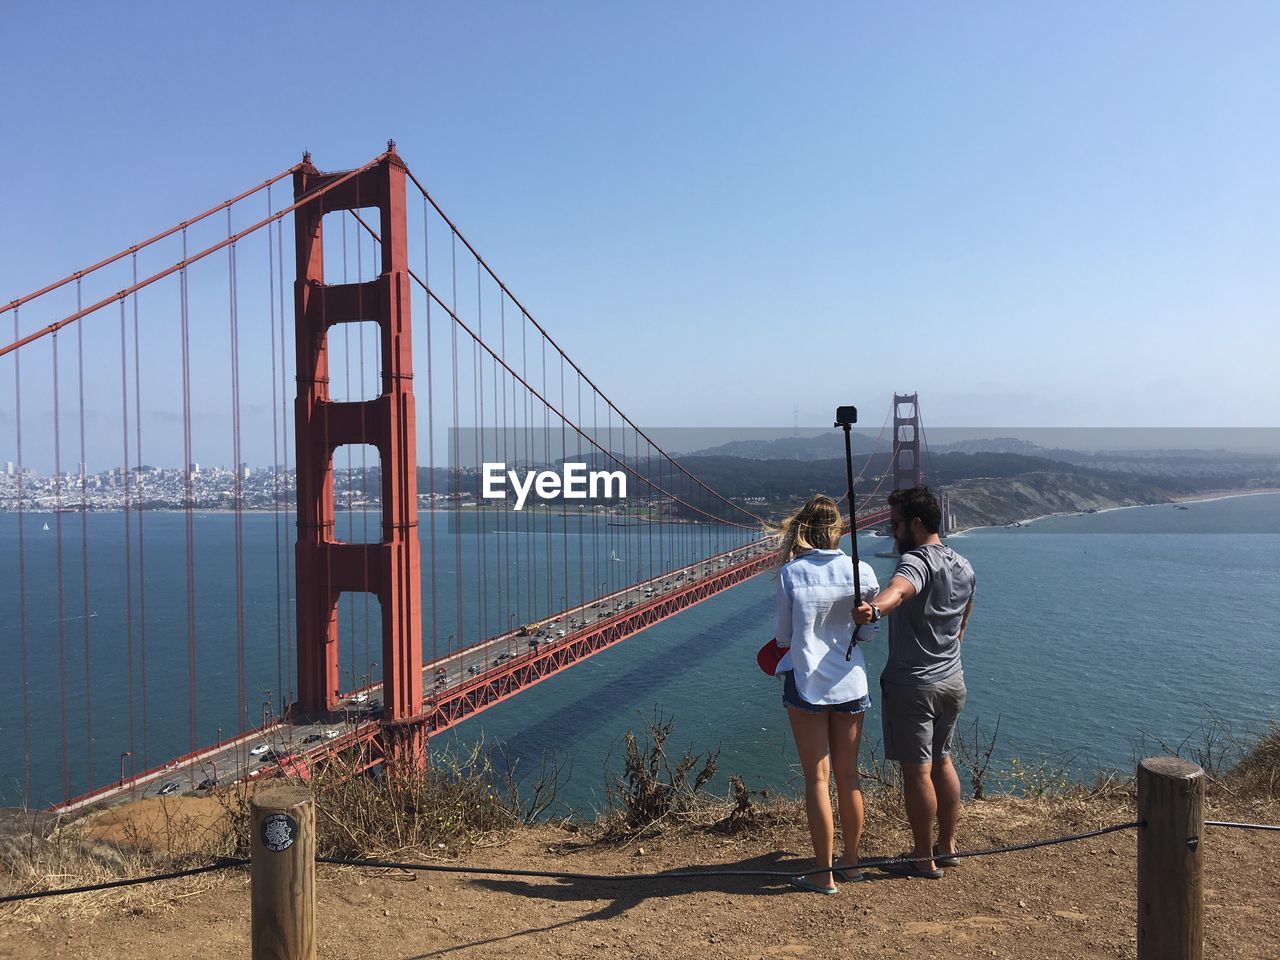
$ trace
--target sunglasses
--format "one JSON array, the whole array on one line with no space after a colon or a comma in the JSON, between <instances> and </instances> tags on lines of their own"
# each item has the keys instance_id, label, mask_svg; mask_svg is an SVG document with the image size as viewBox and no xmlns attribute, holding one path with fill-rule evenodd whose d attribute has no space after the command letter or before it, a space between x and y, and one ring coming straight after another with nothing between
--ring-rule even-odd
<instances>
[{"instance_id":1,"label":"sunglasses","mask_svg":"<svg viewBox=\"0 0 1280 960\"><path fill-rule=\"evenodd\" d=\"M906 518L890 518L889 523L891 529L901 525L909 525L909 520Z\"/></svg>"}]
</instances>

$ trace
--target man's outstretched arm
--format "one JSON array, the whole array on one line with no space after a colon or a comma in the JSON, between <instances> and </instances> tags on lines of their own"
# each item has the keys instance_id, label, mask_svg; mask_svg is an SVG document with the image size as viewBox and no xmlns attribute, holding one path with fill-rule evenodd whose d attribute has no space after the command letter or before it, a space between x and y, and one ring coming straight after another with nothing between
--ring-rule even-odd
<instances>
[{"instance_id":1,"label":"man's outstretched arm","mask_svg":"<svg viewBox=\"0 0 1280 960\"><path fill-rule=\"evenodd\" d=\"M860 626L872 622L874 617L873 606L878 609L881 616L885 616L903 603L915 596L917 592L915 585L905 577L895 574L883 590L870 601L859 604L853 611L854 622Z\"/></svg>"}]
</instances>

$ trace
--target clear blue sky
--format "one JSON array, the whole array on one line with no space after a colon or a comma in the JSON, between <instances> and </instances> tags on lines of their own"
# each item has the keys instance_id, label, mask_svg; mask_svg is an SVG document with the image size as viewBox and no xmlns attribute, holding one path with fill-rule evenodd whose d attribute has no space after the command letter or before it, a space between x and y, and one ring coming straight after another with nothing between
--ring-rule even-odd
<instances>
[{"instance_id":1,"label":"clear blue sky","mask_svg":"<svg viewBox=\"0 0 1280 960\"><path fill-rule=\"evenodd\" d=\"M765 426L826 423L838 402L882 410L892 390L920 390L925 418L935 426L1274 426L1280 423L1280 122L1280 6L1268 3L768 3L325 3L117 4L8 2L1 9L0 300L7 300L143 237L293 163L308 148L322 168L350 167L378 153L388 137L515 291L588 373L640 424Z\"/></svg>"}]
</instances>

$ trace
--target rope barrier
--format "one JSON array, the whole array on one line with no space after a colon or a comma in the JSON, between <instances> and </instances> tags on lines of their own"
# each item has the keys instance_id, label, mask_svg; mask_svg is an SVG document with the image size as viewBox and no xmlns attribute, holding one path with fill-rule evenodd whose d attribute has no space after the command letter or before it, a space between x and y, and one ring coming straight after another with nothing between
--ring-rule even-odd
<instances>
[{"instance_id":1,"label":"rope barrier","mask_svg":"<svg viewBox=\"0 0 1280 960\"><path fill-rule=\"evenodd\" d=\"M224 857L213 864L139 878L126 879L76 887L19 894L0 896L0 904L61 895L93 892L115 888L139 885L165 880L181 878L206 873L237 866L243 866L249 863L248 858Z\"/></svg>"},{"instance_id":2,"label":"rope barrier","mask_svg":"<svg viewBox=\"0 0 1280 960\"><path fill-rule=\"evenodd\" d=\"M610 882L698 879L725 877L789 878L798 875L792 870L707 869L626 874L601 874L529 870L512 868L459 866L455 865L331 857L316 857L317 863L368 868L460 874ZM139 878L119 880L70 888L0 896L0 904L54 896L92 892L191 876L249 864L249 858L225 857L213 864ZM971 858L1023 851L1084 840L1122 831L1145 827L1145 822L1136 821L1112 825L1091 831L1025 842L951 853L944 856L957 859ZM932 860L931 857L887 857L862 860L856 865L858 869L874 869L904 863ZM1280 825L1257 824L1219 821L1204 821L1204 826L1280 831ZM802 872L802 876L827 872L831 868L821 867Z\"/></svg>"},{"instance_id":3,"label":"rope barrier","mask_svg":"<svg viewBox=\"0 0 1280 960\"><path fill-rule=\"evenodd\" d=\"M1204 826L1271 831L1280 831L1280 825L1217 821L1204 821Z\"/></svg>"}]
</instances>

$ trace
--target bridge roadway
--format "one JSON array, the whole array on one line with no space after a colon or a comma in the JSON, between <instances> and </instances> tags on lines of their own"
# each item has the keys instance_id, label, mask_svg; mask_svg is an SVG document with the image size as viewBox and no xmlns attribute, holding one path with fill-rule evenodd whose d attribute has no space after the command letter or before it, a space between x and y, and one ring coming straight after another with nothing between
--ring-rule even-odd
<instances>
[{"instance_id":1,"label":"bridge roadway","mask_svg":"<svg viewBox=\"0 0 1280 960\"><path fill-rule=\"evenodd\" d=\"M499 634L424 665L424 715L429 733L439 732L608 647L668 617L770 568L774 555L766 540L759 540L560 612L540 623L553 634L549 637L521 636L519 628ZM298 722L277 721L54 806L67 812L90 805L180 793L203 792L239 782L306 770L307 762L375 743L380 726L381 683L376 683L352 692L330 716ZM887 509L858 517L859 530L885 520ZM381 761L377 750L360 750L368 767Z\"/></svg>"}]
</instances>

